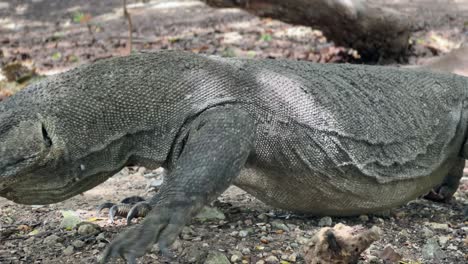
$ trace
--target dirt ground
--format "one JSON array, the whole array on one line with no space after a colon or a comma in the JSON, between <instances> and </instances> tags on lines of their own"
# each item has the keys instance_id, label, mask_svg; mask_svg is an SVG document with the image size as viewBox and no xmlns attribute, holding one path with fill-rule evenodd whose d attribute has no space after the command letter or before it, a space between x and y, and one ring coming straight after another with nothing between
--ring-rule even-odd
<instances>
[{"instance_id":1,"label":"dirt ground","mask_svg":"<svg viewBox=\"0 0 468 264\"><path fill-rule=\"evenodd\" d=\"M303 263L303 246L320 227L340 223L367 227L378 226L383 233L380 239L361 255L361 263L393 263L381 255L385 248L393 248L392 257L403 263L468 263L468 222L463 215L463 209L468 203L468 179L465 175L454 200L446 204L435 203L420 199L385 214L345 218L309 217L294 215L268 207L251 196L234 187L225 192L215 205L218 212L224 215L225 219L211 218L205 221L195 220L185 230L172 248L177 257L171 260L161 257L156 249L141 259L142 263ZM275 20L258 18L236 9L212 9L197 1L128 1L134 28L134 50L151 49L178 49L201 53L231 56L303 59L318 62L346 62L355 61L352 50L330 44L319 30L289 25ZM19 61L42 74L51 74L103 58L127 54L127 21L123 19L121 1L117 0L90 1L84 0L16 0L0 1L0 66ZM108 200L116 202L125 197L138 194L147 197L151 195L145 191L149 180L142 176L152 172L133 167L123 171L92 190L63 202L45 206L18 205L0 197L0 263L95 263L107 244L126 227L122 218L110 224L105 211L102 216L96 216L96 206ZM416 21L412 40L410 64L421 64L428 59L448 52L468 42L468 1L415 0L411 1L380 1L412 15ZM81 219L97 225L68 230L62 227L63 210L69 210ZM217 256L217 262L210 261Z\"/></svg>"}]
</instances>

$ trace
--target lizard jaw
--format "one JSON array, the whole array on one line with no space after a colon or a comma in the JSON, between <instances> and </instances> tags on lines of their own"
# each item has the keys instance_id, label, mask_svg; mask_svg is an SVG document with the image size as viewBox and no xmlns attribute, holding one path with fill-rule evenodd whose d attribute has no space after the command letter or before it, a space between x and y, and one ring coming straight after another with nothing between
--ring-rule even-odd
<instances>
[{"instance_id":1,"label":"lizard jaw","mask_svg":"<svg viewBox=\"0 0 468 264\"><path fill-rule=\"evenodd\" d=\"M108 179L113 174L104 173L86 177L78 180L74 179L59 186L56 185L52 186L38 182L33 185L27 185L21 186L20 182L16 182L9 186L0 190L0 196L17 203L24 204L32 204L37 205L44 204L48 204L60 202L91 189ZM26 180L21 182L27 182Z\"/></svg>"}]
</instances>

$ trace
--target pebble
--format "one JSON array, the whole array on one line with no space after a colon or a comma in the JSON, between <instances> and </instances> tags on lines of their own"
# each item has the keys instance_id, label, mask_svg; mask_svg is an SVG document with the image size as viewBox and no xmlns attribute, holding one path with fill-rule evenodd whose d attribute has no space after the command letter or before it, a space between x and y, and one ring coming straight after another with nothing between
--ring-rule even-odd
<instances>
[{"instance_id":1,"label":"pebble","mask_svg":"<svg viewBox=\"0 0 468 264\"><path fill-rule=\"evenodd\" d=\"M26 245L27 244L31 244L35 242L36 238L32 236L32 237L29 238L24 241Z\"/></svg>"},{"instance_id":2,"label":"pebble","mask_svg":"<svg viewBox=\"0 0 468 264\"><path fill-rule=\"evenodd\" d=\"M69 246L63 250L63 255L68 256L73 254L74 253L74 249L73 246L69 245L71 246Z\"/></svg>"},{"instance_id":3,"label":"pebble","mask_svg":"<svg viewBox=\"0 0 468 264\"><path fill-rule=\"evenodd\" d=\"M407 238L411 236L407 230L405 229L402 230L397 234L402 237Z\"/></svg>"},{"instance_id":4,"label":"pebble","mask_svg":"<svg viewBox=\"0 0 468 264\"><path fill-rule=\"evenodd\" d=\"M85 242L82 242L84 241L78 239L78 240L73 241L72 243L73 247L78 248L82 248L85 244Z\"/></svg>"},{"instance_id":5,"label":"pebble","mask_svg":"<svg viewBox=\"0 0 468 264\"><path fill-rule=\"evenodd\" d=\"M450 244L447 248L449 250L457 251L458 249L459 248L454 245Z\"/></svg>"},{"instance_id":6,"label":"pebble","mask_svg":"<svg viewBox=\"0 0 468 264\"><path fill-rule=\"evenodd\" d=\"M258 218L263 221L269 220L267 219L269 218L267 214L263 213L261 214L260 214L256 217Z\"/></svg>"},{"instance_id":7,"label":"pebble","mask_svg":"<svg viewBox=\"0 0 468 264\"><path fill-rule=\"evenodd\" d=\"M241 260L241 256L240 256L236 254L235 254L231 256L230 261L233 263L239 262Z\"/></svg>"},{"instance_id":8,"label":"pebble","mask_svg":"<svg viewBox=\"0 0 468 264\"><path fill-rule=\"evenodd\" d=\"M435 238L429 238L424 246L423 245L422 251L422 255L424 259L431 260L436 259L434 260L439 260L443 258L443 254L444 254Z\"/></svg>"},{"instance_id":9,"label":"pebble","mask_svg":"<svg viewBox=\"0 0 468 264\"><path fill-rule=\"evenodd\" d=\"M378 217L378 218L375 219L375 222L378 224L384 224L385 223L384 219Z\"/></svg>"},{"instance_id":10,"label":"pebble","mask_svg":"<svg viewBox=\"0 0 468 264\"><path fill-rule=\"evenodd\" d=\"M242 230L239 232L239 236L242 237L247 237L248 236L250 232L247 230Z\"/></svg>"},{"instance_id":11,"label":"pebble","mask_svg":"<svg viewBox=\"0 0 468 264\"><path fill-rule=\"evenodd\" d=\"M288 227L281 221L273 221L271 224L273 228L273 229L277 229L282 230L288 232L290 231L289 227Z\"/></svg>"},{"instance_id":12,"label":"pebble","mask_svg":"<svg viewBox=\"0 0 468 264\"><path fill-rule=\"evenodd\" d=\"M93 235L99 233L99 231L100 227L98 225L91 223L85 222L83 222L79 224L78 229L78 234L83 235Z\"/></svg>"},{"instance_id":13,"label":"pebble","mask_svg":"<svg viewBox=\"0 0 468 264\"><path fill-rule=\"evenodd\" d=\"M422 230L424 237L429 238L434 236L434 232L428 228L427 227L423 227Z\"/></svg>"},{"instance_id":14,"label":"pebble","mask_svg":"<svg viewBox=\"0 0 468 264\"><path fill-rule=\"evenodd\" d=\"M297 238L296 239L296 240L299 244L304 245L308 243L309 241L309 239L301 236Z\"/></svg>"},{"instance_id":15,"label":"pebble","mask_svg":"<svg viewBox=\"0 0 468 264\"><path fill-rule=\"evenodd\" d=\"M332 224L332 218L327 216L322 218L321 218L318 223L318 226L323 227L327 226L331 226Z\"/></svg>"},{"instance_id":16,"label":"pebble","mask_svg":"<svg viewBox=\"0 0 468 264\"><path fill-rule=\"evenodd\" d=\"M43 243L49 245L54 245L60 241L58 240L62 240L58 236L53 234L54 235L51 235L47 237L43 240Z\"/></svg>"},{"instance_id":17,"label":"pebble","mask_svg":"<svg viewBox=\"0 0 468 264\"><path fill-rule=\"evenodd\" d=\"M190 263L201 263L203 258L206 256L206 253L198 248L194 246L190 246L192 247L187 248L185 252L186 258L189 264ZM215 263L213 262L208 262L210 263ZM205 263L209 263L207 262L205 261ZM221 253L220 253L221 255L223 254ZM208 261L208 257L207 260Z\"/></svg>"},{"instance_id":18,"label":"pebble","mask_svg":"<svg viewBox=\"0 0 468 264\"><path fill-rule=\"evenodd\" d=\"M297 254L296 253L292 253L292 254L288 256L287 260L292 262L296 262L297 258Z\"/></svg>"},{"instance_id":19,"label":"pebble","mask_svg":"<svg viewBox=\"0 0 468 264\"><path fill-rule=\"evenodd\" d=\"M102 241L109 242L105 237L104 233L100 233L96 238L97 241Z\"/></svg>"},{"instance_id":20,"label":"pebble","mask_svg":"<svg viewBox=\"0 0 468 264\"><path fill-rule=\"evenodd\" d=\"M271 255L272 256L267 257L265 260L266 263L270 264L274 264L279 263L279 259L275 256Z\"/></svg>"},{"instance_id":21,"label":"pebble","mask_svg":"<svg viewBox=\"0 0 468 264\"><path fill-rule=\"evenodd\" d=\"M439 236L438 239L439 243L442 247L446 245L447 243L451 238L450 236Z\"/></svg>"},{"instance_id":22,"label":"pebble","mask_svg":"<svg viewBox=\"0 0 468 264\"><path fill-rule=\"evenodd\" d=\"M448 225L448 224L441 223L427 222L426 221L425 225L433 229L443 231L450 231L450 229Z\"/></svg>"},{"instance_id":23,"label":"pebble","mask_svg":"<svg viewBox=\"0 0 468 264\"><path fill-rule=\"evenodd\" d=\"M213 251L209 253L204 263L205 264L230 264L230 262L228 258L222 253L217 251Z\"/></svg>"},{"instance_id":24,"label":"pebble","mask_svg":"<svg viewBox=\"0 0 468 264\"><path fill-rule=\"evenodd\" d=\"M366 215L360 215L359 217L360 221L365 222L369 221L369 217Z\"/></svg>"},{"instance_id":25,"label":"pebble","mask_svg":"<svg viewBox=\"0 0 468 264\"><path fill-rule=\"evenodd\" d=\"M241 250L242 254L247 255L251 253L251 252L249 248L244 248Z\"/></svg>"},{"instance_id":26,"label":"pebble","mask_svg":"<svg viewBox=\"0 0 468 264\"><path fill-rule=\"evenodd\" d=\"M219 209L215 207L210 207L206 206L194 217L196 220L203 221L219 220L223 220L226 218L223 212L219 210Z\"/></svg>"},{"instance_id":27,"label":"pebble","mask_svg":"<svg viewBox=\"0 0 468 264\"><path fill-rule=\"evenodd\" d=\"M107 246L106 245L108 244L102 242L98 243L97 247L99 248L103 248Z\"/></svg>"}]
</instances>

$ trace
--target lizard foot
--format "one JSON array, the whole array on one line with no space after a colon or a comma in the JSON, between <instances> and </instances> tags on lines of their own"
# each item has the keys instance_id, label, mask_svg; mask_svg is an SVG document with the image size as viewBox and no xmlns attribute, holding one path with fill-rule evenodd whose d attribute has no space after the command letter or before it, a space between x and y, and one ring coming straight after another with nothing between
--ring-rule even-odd
<instances>
[{"instance_id":1,"label":"lizard foot","mask_svg":"<svg viewBox=\"0 0 468 264\"><path fill-rule=\"evenodd\" d=\"M119 256L125 259L129 263L136 263L136 258L143 256L155 243L159 244L160 251L166 256L170 255L169 247L175 240L180 233L190 217L194 208L194 205L179 205L173 206L158 206L152 210L150 214L145 218L141 225L128 229L114 240L105 251L100 261L102 263L106 263L112 259Z\"/></svg>"},{"instance_id":2,"label":"lizard foot","mask_svg":"<svg viewBox=\"0 0 468 264\"><path fill-rule=\"evenodd\" d=\"M102 204L97 207L97 215L100 215L100 212L104 209L109 208L109 219L112 224L114 221L115 216L126 217L132 209L134 205L138 204L137 203L145 201L142 197L136 196L132 196L124 199L119 203L121 204L115 204L111 202L107 202ZM141 217L145 216L147 212L144 215L143 211L140 210L135 213L133 217Z\"/></svg>"},{"instance_id":3,"label":"lizard foot","mask_svg":"<svg viewBox=\"0 0 468 264\"><path fill-rule=\"evenodd\" d=\"M430 200L436 202L443 202L445 203L450 201L453 196L454 192L455 194L456 189L454 190L448 186L444 185L440 185L431 190L429 193L424 196L423 197L428 200Z\"/></svg>"}]
</instances>

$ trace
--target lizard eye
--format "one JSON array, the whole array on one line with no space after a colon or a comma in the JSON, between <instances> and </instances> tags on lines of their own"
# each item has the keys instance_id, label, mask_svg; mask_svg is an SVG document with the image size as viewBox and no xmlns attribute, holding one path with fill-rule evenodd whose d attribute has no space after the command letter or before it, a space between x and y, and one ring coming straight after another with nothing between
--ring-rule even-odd
<instances>
[{"instance_id":1,"label":"lizard eye","mask_svg":"<svg viewBox=\"0 0 468 264\"><path fill-rule=\"evenodd\" d=\"M48 133L43 124L42 123L41 129L44 142L46 146L47 147L53 146L52 145L52 141Z\"/></svg>"}]
</instances>

